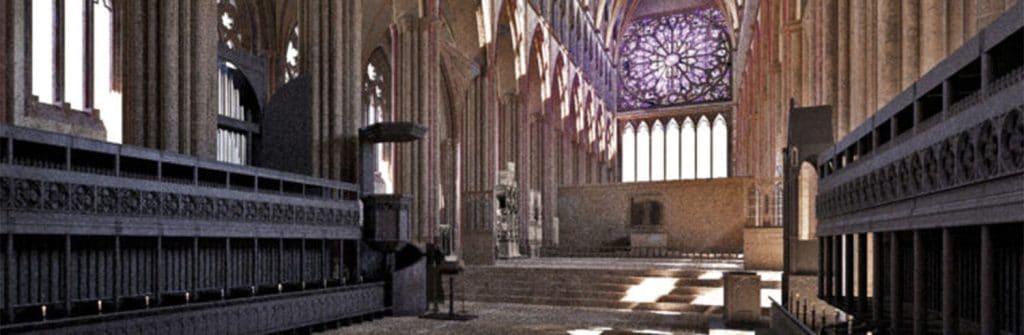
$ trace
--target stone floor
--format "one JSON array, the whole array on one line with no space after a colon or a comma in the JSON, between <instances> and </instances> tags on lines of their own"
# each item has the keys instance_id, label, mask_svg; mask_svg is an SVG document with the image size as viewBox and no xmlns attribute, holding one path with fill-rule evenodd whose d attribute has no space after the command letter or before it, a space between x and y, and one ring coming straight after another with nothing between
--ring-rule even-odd
<instances>
[{"instance_id":1,"label":"stone floor","mask_svg":"<svg viewBox=\"0 0 1024 335\"><path fill-rule=\"evenodd\" d=\"M430 320L413 317L389 317L329 331L322 334L365 334L399 335L412 334L443 334L447 335L470 334L474 335L505 334L615 335L624 334L654 334L659 335L682 334L707 334L708 317L683 314L616 310L610 309L512 304L467 302L464 309L479 317L474 320L462 322ZM455 307L457 311L463 308L461 303Z\"/></svg>"},{"instance_id":2,"label":"stone floor","mask_svg":"<svg viewBox=\"0 0 1024 335\"><path fill-rule=\"evenodd\" d=\"M754 334L749 330L729 330L717 325L722 321L712 313L684 313L668 311L628 310L622 309L519 304L500 302L465 302L459 301L455 309L479 316L474 320L463 322L429 320L416 317L389 317L328 331L322 334L389 335L422 334L468 335L507 334L611 335L630 334L652 334L657 335L680 334L704 334L719 335ZM693 270L700 271L700 280L719 280L724 272L743 270L742 259L730 258L707 259L697 258L536 258L532 259L499 260L494 266L508 268L596 269L601 270ZM722 294L719 288L699 296L695 302L712 306L721 306ZM764 281L780 281L781 274L776 271L758 272ZM768 302L767 295L777 299L777 289L762 289L763 300Z\"/></svg>"},{"instance_id":3,"label":"stone floor","mask_svg":"<svg viewBox=\"0 0 1024 335\"><path fill-rule=\"evenodd\" d=\"M499 267L559 268L610 269L662 270L688 270L695 269L706 270L729 271L743 270L743 259L723 259L679 258L577 258L555 257L546 257L544 258L531 258L504 260L498 260L495 265Z\"/></svg>"}]
</instances>

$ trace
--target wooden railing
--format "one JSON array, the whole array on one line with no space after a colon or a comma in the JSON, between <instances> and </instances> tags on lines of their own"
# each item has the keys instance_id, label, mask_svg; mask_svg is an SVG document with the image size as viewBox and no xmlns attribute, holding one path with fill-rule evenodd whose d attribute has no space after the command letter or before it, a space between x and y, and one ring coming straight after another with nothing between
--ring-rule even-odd
<instances>
[{"instance_id":1,"label":"wooden railing","mask_svg":"<svg viewBox=\"0 0 1024 335\"><path fill-rule=\"evenodd\" d=\"M49 333L76 333L123 328L126 332L220 334L225 324L242 333L270 333L353 317L385 313L390 307L384 288L381 259L373 250L361 251L362 225L356 185L247 166L228 164L177 154L0 124L0 306L0 333L36 332ZM361 267L361 254L370 256Z\"/></svg>"},{"instance_id":2,"label":"wooden railing","mask_svg":"<svg viewBox=\"0 0 1024 335\"><path fill-rule=\"evenodd\" d=\"M819 220L818 234L824 236L839 234L1020 221L1024 220L1024 187L1024 126L1024 35L1022 6L1018 5L983 30L835 145L818 156L819 188L817 213Z\"/></svg>"},{"instance_id":3,"label":"wooden railing","mask_svg":"<svg viewBox=\"0 0 1024 335\"><path fill-rule=\"evenodd\" d=\"M9 214L0 217L0 233L33 234L110 234L114 232L146 236L167 235L193 236L198 229L206 236L245 236L359 238L359 207L355 185L259 168L221 163L149 149L119 145L18 127L0 126L0 208Z\"/></svg>"}]
</instances>

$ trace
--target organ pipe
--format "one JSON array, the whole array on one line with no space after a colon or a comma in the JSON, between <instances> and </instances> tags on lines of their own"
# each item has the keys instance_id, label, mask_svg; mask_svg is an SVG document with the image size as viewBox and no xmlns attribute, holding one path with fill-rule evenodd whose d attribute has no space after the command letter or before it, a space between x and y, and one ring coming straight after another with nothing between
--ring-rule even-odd
<instances>
[{"instance_id":1,"label":"organ pipe","mask_svg":"<svg viewBox=\"0 0 1024 335\"><path fill-rule=\"evenodd\" d=\"M221 69L218 74L218 115L239 120L246 121L245 109L241 102L241 93L239 89L235 87L231 74L227 70ZM246 164L248 159L248 139L246 134L233 130L221 128L217 133L217 159L221 161L238 164Z\"/></svg>"}]
</instances>

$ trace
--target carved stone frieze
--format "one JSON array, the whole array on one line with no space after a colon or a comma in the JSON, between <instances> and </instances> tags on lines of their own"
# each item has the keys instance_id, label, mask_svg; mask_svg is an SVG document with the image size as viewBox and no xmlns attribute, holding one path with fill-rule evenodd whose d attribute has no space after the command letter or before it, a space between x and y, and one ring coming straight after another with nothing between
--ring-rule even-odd
<instances>
[{"instance_id":1,"label":"carved stone frieze","mask_svg":"<svg viewBox=\"0 0 1024 335\"><path fill-rule=\"evenodd\" d=\"M0 208L15 211L34 212L38 211L72 213L92 215L108 215L154 217L177 219L193 219L217 221L236 221L282 224L331 225L359 225L359 215L356 208L348 209L290 205L286 204L166 192L144 191L128 188L122 188L0 177Z\"/></svg>"},{"instance_id":2,"label":"carved stone frieze","mask_svg":"<svg viewBox=\"0 0 1024 335\"><path fill-rule=\"evenodd\" d=\"M829 218L880 205L1002 176L1008 174L1024 172L1024 106L1019 106L1005 114L981 122L971 128L958 132L931 145L853 178L847 182L823 190L819 195L819 218Z\"/></svg>"}]
</instances>

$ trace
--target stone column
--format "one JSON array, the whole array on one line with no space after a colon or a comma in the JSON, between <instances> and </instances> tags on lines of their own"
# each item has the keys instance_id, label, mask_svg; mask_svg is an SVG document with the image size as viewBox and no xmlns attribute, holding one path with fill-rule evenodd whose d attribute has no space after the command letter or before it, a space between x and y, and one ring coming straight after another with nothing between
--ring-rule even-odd
<instances>
[{"instance_id":1,"label":"stone column","mask_svg":"<svg viewBox=\"0 0 1024 335\"><path fill-rule=\"evenodd\" d=\"M920 36L920 23L919 18L921 5L920 0L904 0L897 2L902 5L901 10L902 35L901 36L901 83L900 87L908 87L915 82L919 77L920 50L919 46Z\"/></svg>"},{"instance_id":2,"label":"stone column","mask_svg":"<svg viewBox=\"0 0 1024 335\"><path fill-rule=\"evenodd\" d=\"M218 40L216 3L210 1L196 0L166 2L122 1L117 15L123 26L121 38L125 46L130 46L135 52L123 58L123 143L154 148L211 159L215 157L217 61L216 57Z\"/></svg>"},{"instance_id":3,"label":"stone column","mask_svg":"<svg viewBox=\"0 0 1024 335\"><path fill-rule=\"evenodd\" d=\"M557 237L556 233L557 229L555 219L557 212L557 202L558 186L557 173L558 169L556 155L558 135L555 129L555 125L559 120L558 110L556 105L546 105L547 109L545 112L545 121L542 125L544 137L542 143L544 171L544 189L543 201L544 205L543 212L544 219L543 242L545 246L553 246L557 245Z\"/></svg>"},{"instance_id":4,"label":"stone column","mask_svg":"<svg viewBox=\"0 0 1024 335\"><path fill-rule=\"evenodd\" d=\"M878 78L877 73L881 60L877 57L878 53L878 21L877 9L880 1L863 1L867 5L864 16L866 26L864 43L866 66L865 78L866 84L864 88L866 100L862 117L862 121L866 120L876 112L880 103L878 96Z\"/></svg>"},{"instance_id":5,"label":"stone column","mask_svg":"<svg viewBox=\"0 0 1024 335\"><path fill-rule=\"evenodd\" d=\"M979 273L980 287L980 334L996 334L997 328L995 314L995 305L996 301L995 296L995 258L992 233L992 229L990 225L985 225L981 227L980 238L980 269Z\"/></svg>"},{"instance_id":6,"label":"stone column","mask_svg":"<svg viewBox=\"0 0 1024 335\"><path fill-rule=\"evenodd\" d=\"M920 61L919 72L922 74L926 73L943 59L945 58L947 47L946 43L947 37L947 0L921 0L921 6L920 27L921 31L920 40Z\"/></svg>"},{"instance_id":7,"label":"stone column","mask_svg":"<svg viewBox=\"0 0 1024 335\"><path fill-rule=\"evenodd\" d=\"M530 112L527 107L528 102L525 97L529 96L527 89L523 86L526 80L521 80L520 85L520 100L511 120L516 124L512 139L517 142L514 157L516 164L516 174L518 190L518 213L516 217L519 237L519 252L526 256L529 251L528 233L530 217L530 191L532 187L532 170L531 153L533 148L530 144L531 135L533 132Z\"/></svg>"},{"instance_id":8,"label":"stone column","mask_svg":"<svg viewBox=\"0 0 1024 335\"><path fill-rule=\"evenodd\" d=\"M358 2L339 2L323 0L303 1L299 8L300 42L300 67L304 75L310 76L311 90L312 165L314 175L325 178L352 181L356 179L358 128L362 125L361 100L361 46L356 28L360 26L358 15ZM395 76L402 72L392 71Z\"/></svg>"},{"instance_id":9,"label":"stone column","mask_svg":"<svg viewBox=\"0 0 1024 335\"><path fill-rule=\"evenodd\" d=\"M865 41L866 26L865 21L867 1L852 1L850 3L851 16L850 23L850 31L851 35L849 44L850 58L849 66L850 76L850 93L849 97L850 107L850 130L854 129L864 121L864 115L867 108L866 101L865 86L867 82L866 77L867 69Z\"/></svg>"},{"instance_id":10,"label":"stone column","mask_svg":"<svg viewBox=\"0 0 1024 335\"><path fill-rule=\"evenodd\" d=\"M7 1L0 5L0 15L5 18L4 22L0 22L0 124L18 124L18 117L26 114L27 100L32 97L31 79L32 75L28 65L31 61L31 41L27 38L31 20L31 15L24 15L31 5L30 1Z\"/></svg>"},{"instance_id":11,"label":"stone column","mask_svg":"<svg viewBox=\"0 0 1024 335\"><path fill-rule=\"evenodd\" d=\"M953 335L958 333L958 319L956 290L957 286L957 276L955 264L955 255L956 249L953 234L950 228L944 228L942 231L942 291L942 309L941 313L943 334L948 335Z\"/></svg>"},{"instance_id":12,"label":"stone column","mask_svg":"<svg viewBox=\"0 0 1024 335\"><path fill-rule=\"evenodd\" d=\"M396 146L398 160L396 169L400 177L397 183L400 192L414 196L410 211L411 235L415 241L422 243L432 243L434 228L438 220L438 198L439 162L437 151L441 140L431 131L438 128L439 66L438 50L434 38L438 24L436 8L431 1L421 13L418 1L395 1L393 9L392 42L394 108L396 121L412 121L425 126L430 130L424 139L411 144Z\"/></svg>"},{"instance_id":13,"label":"stone column","mask_svg":"<svg viewBox=\"0 0 1024 335\"><path fill-rule=\"evenodd\" d=\"M835 140L837 141L846 135L847 132L852 128L850 114L850 92L851 87L850 82L850 67L851 57L849 52L850 22L850 0L836 0L836 31L834 35L836 50L835 55L837 72L836 73L836 119L837 117Z\"/></svg>"},{"instance_id":14,"label":"stone column","mask_svg":"<svg viewBox=\"0 0 1024 335\"><path fill-rule=\"evenodd\" d=\"M922 234L920 230L914 230L912 235L913 237L913 261L912 310L913 334L924 334L925 330L925 323L924 295L929 293L925 291L924 284L924 256L927 251L924 248L924 243Z\"/></svg>"},{"instance_id":15,"label":"stone column","mask_svg":"<svg viewBox=\"0 0 1024 335\"><path fill-rule=\"evenodd\" d=\"M874 107L880 109L906 86L901 85L900 71L901 55L900 45L901 37L900 22L901 18L900 9L900 1L879 1L877 8L878 31L877 56L878 67L876 72L877 76L877 88L878 104Z\"/></svg>"},{"instance_id":16,"label":"stone column","mask_svg":"<svg viewBox=\"0 0 1024 335\"><path fill-rule=\"evenodd\" d=\"M978 30L977 25L977 13L978 9L977 2L979 0L963 0L964 2L963 22L964 34L964 40L968 39L976 34Z\"/></svg>"},{"instance_id":17,"label":"stone column","mask_svg":"<svg viewBox=\"0 0 1024 335\"><path fill-rule=\"evenodd\" d=\"M947 0L948 20L948 32L947 44L949 51L956 50L963 42L965 37L964 30L964 0Z\"/></svg>"},{"instance_id":18,"label":"stone column","mask_svg":"<svg viewBox=\"0 0 1024 335\"><path fill-rule=\"evenodd\" d=\"M979 30L987 26L1001 14L1004 10L1005 5L1004 0L976 0L977 2L976 19L977 17L976 29Z\"/></svg>"},{"instance_id":19,"label":"stone column","mask_svg":"<svg viewBox=\"0 0 1024 335\"><path fill-rule=\"evenodd\" d=\"M902 303L903 293L900 288L901 272L902 271L900 259L900 240L898 232L889 233L890 275L890 280L891 304L890 308L891 312L891 324L890 328L895 332L899 331L901 321L903 317Z\"/></svg>"},{"instance_id":20,"label":"stone column","mask_svg":"<svg viewBox=\"0 0 1024 335\"><path fill-rule=\"evenodd\" d=\"M836 80L838 63L837 55L838 41L837 37L838 31L838 4L839 0L823 0L822 4L821 29L822 35L820 39L822 41L821 50L824 57L821 70L821 80L822 90L821 103L829 105L837 106ZM833 129L841 129L845 126L840 122L841 118L834 111L833 120Z\"/></svg>"},{"instance_id":21,"label":"stone column","mask_svg":"<svg viewBox=\"0 0 1024 335\"><path fill-rule=\"evenodd\" d=\"M15 44L12 39L12 26L14 26L16 21L24 20L24 14L21 19L6 19L4 23L0 23L0 70L0 78L4 78L0 82L0 124L4 124L11 123L10 115L14 114L9 110L13 109L13 80L15 69L11 57ZM0 2L0 16L7 18L15 18L13 2L9 1ZM22 68L20 72L24 73L27 69L19 64ZM26 26L22 21L22 27Z\"/></svg>"}]
</instances>

